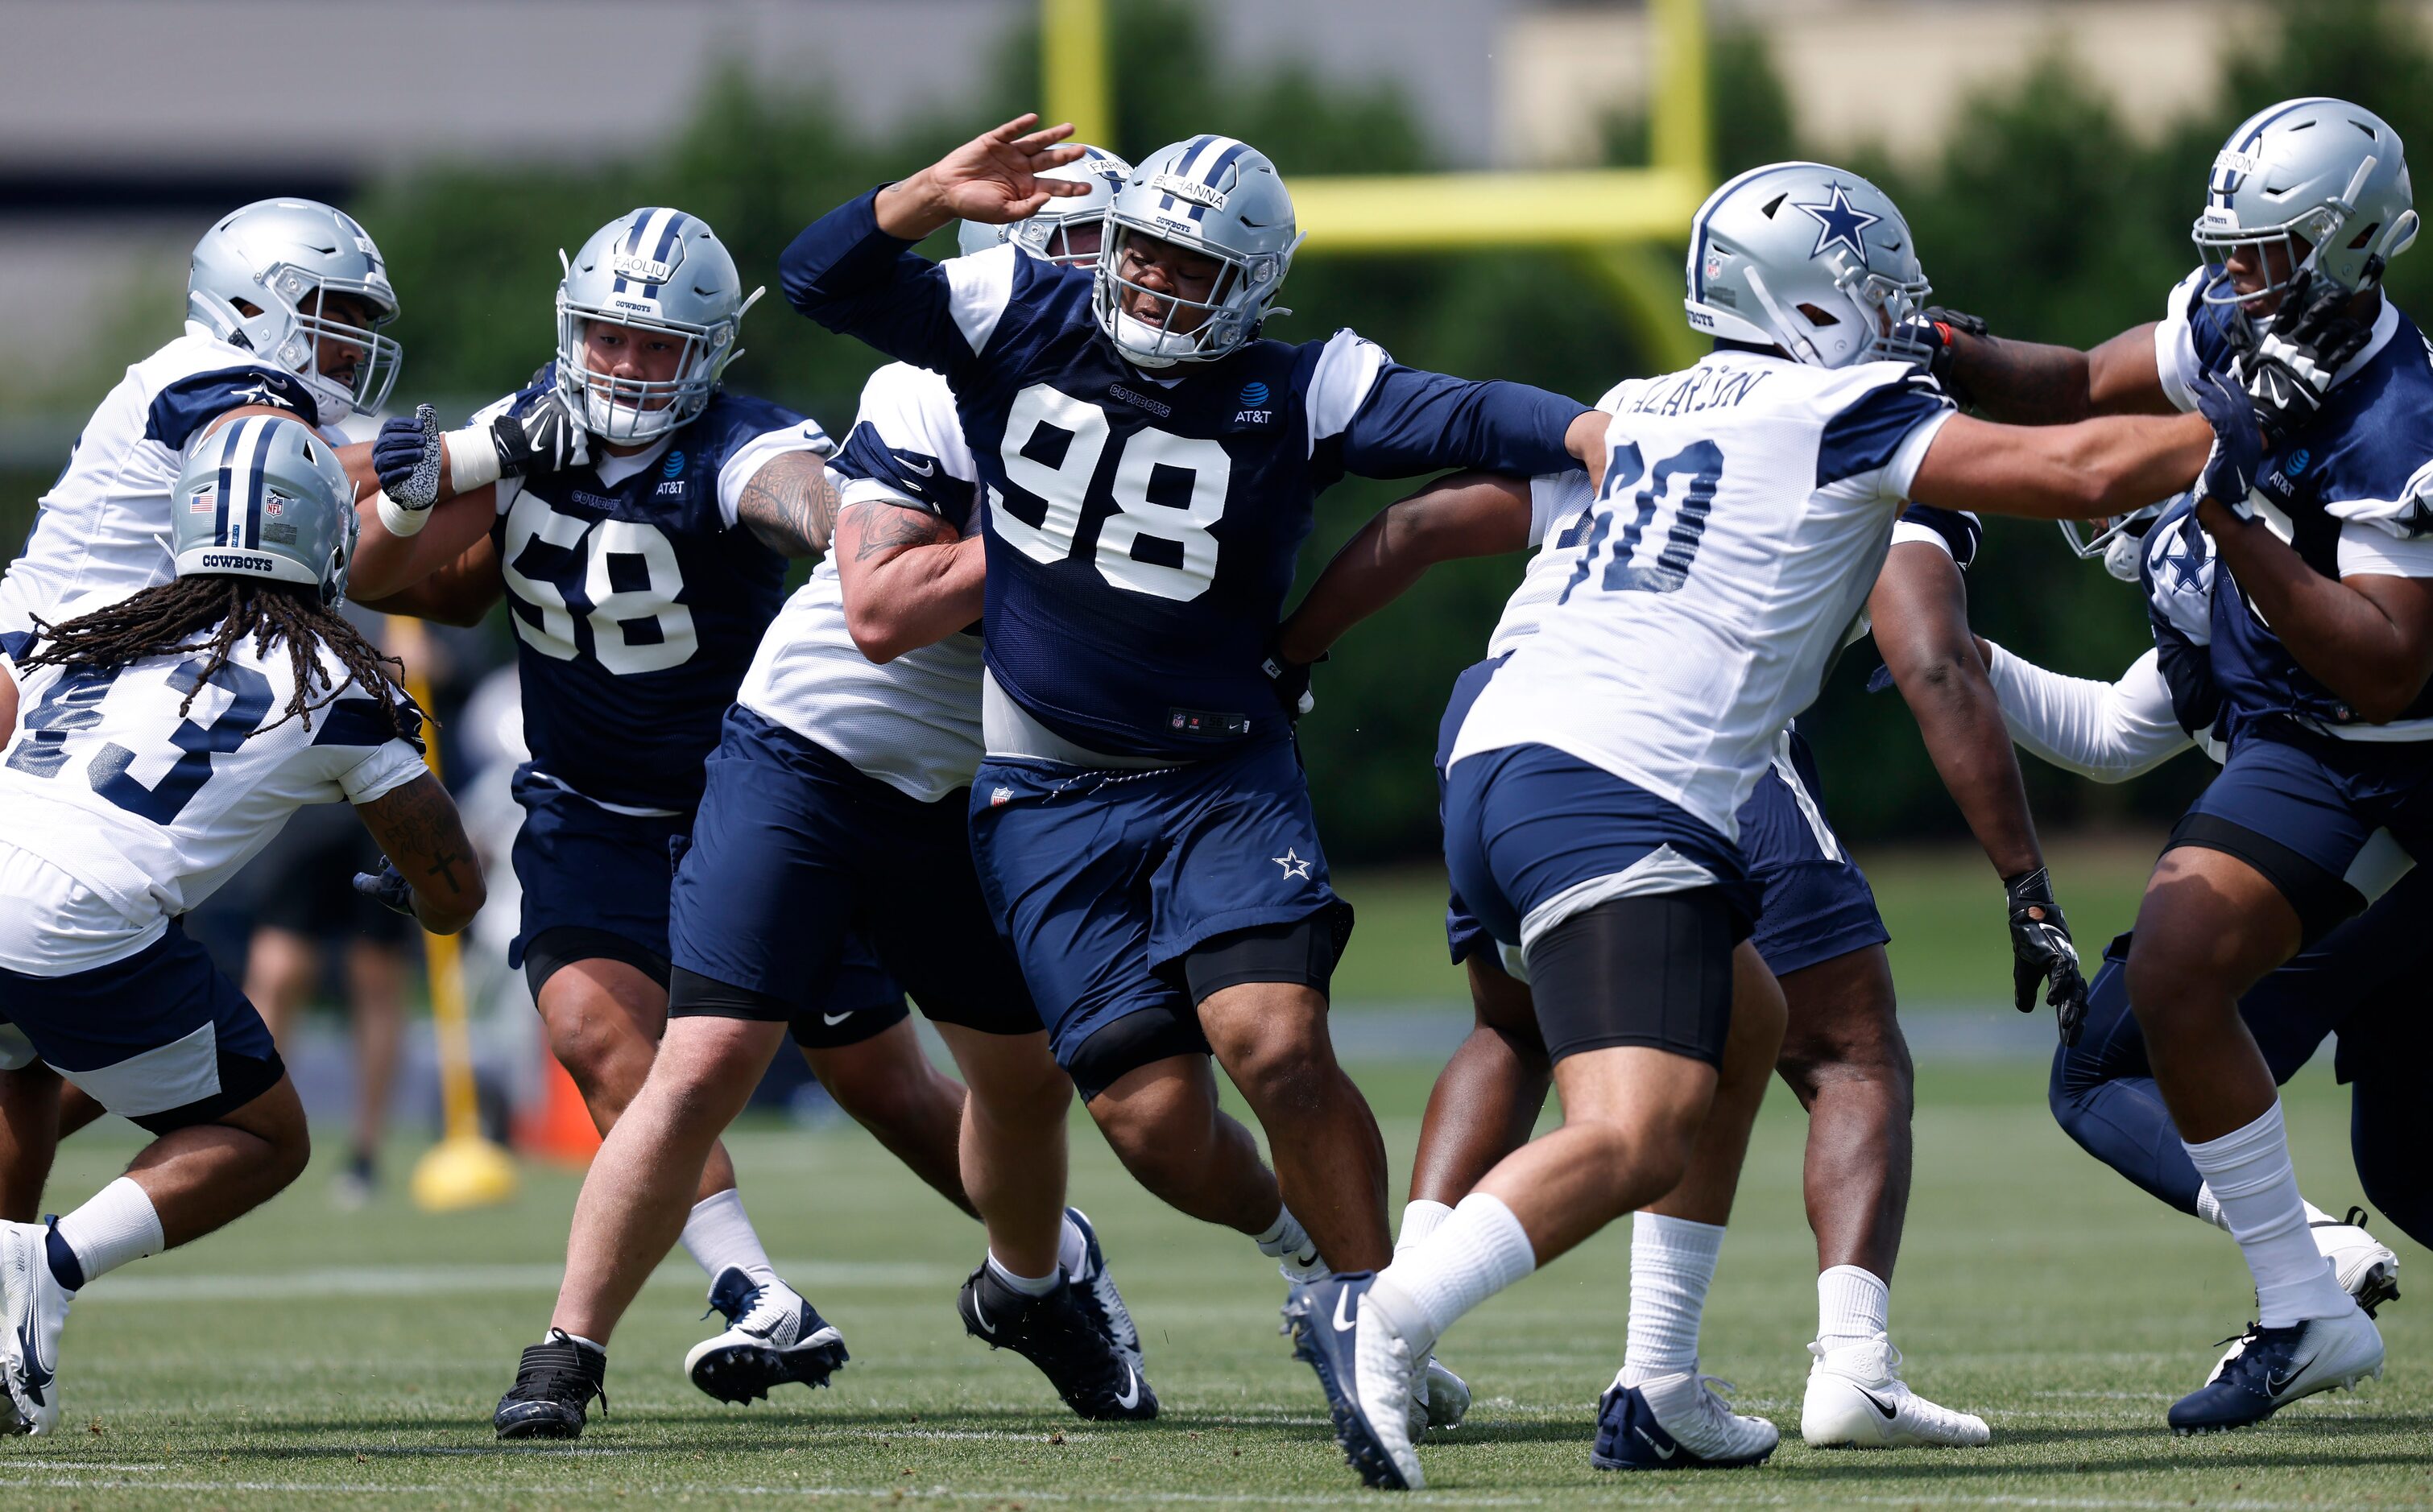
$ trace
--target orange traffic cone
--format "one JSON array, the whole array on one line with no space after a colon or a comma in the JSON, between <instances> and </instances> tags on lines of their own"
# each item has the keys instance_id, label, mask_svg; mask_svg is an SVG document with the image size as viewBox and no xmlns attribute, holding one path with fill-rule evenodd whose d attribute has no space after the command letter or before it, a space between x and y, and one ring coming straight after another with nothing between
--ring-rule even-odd
<instances>
[{"instance_id":1,"label":"orange traffic cone","mask_svg":"<svg viewBox=\"0 0 2433 1512\"><path fill-rule=\"evenodd\" d=\"M603 1141L571 1077L553 1056L543 1055L543 1094L538 1109L519 1113L515 1122L514 1138L518 1148L534 1157L578 1167L587 1166Z\"/></svg>"}]
</instances>

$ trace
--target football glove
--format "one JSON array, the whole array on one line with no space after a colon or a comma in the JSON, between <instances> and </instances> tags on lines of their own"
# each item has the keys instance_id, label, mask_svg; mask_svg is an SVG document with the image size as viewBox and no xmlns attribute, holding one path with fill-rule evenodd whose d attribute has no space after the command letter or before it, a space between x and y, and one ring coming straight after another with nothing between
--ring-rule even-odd
<instances>
[{"instance_id":1,"label":"football glove","mask_svg":"<svg viewBox=\"0 0 2433 1512\"><path fill-rule=\"evenodd\" d=\"M2249 500L2261 461L2263 445L2254 404L2245 390L2209 372L2191 384L2199 409L2213 429L2215 439L2198 480L2198 494L2220 502L2240 519L2253 517Z\"/></svg>"},{"instance_id":2,"label":"football glove","mask_svg":"<svg viewBox=\"0 0 2433 1512\"><path fill-rule=\"evenodd\" d=\"M2015 1007L2022 1013L2034 1012L2038 989L2049 984L2045 1001L2055 1009L2061 1044L2073 1046L2079 1038L2087 1008L2087 988L2067 922L2053 896L2047 869L2039 868L2005 880L2008 921L2014 953Z\"/></svg>"},{"instance_id":3,"label":"football glove","mask_svg":"<svg viewBox=\"0 0 2433 1512\"><path fill-rule=\"evenodd\" d=\"M425 512L435 504L444 458L442 436L433 404L418 404L413 416L393 416L383 423L373 444L372 460L383 492L396 506L410 513Z\"/></svg>"},{"instance_id":4,"label":"football glove","mask_svg":"<svg viewBox=\"0 0 2433 1512\"><path fill-rule=\"evenodd\" d=\"M587 463L587 433L553 389L519 416L501 416L490 424L490 436L497 449L501 477L523 477L558 471Z\"/></svg>"},{"instance_id":5,"label":"football glove","mask_svg":"<svg viewBox=\"0 0 2433 1512\"><path fill-rule=\"evenodd\" d=\"M2373 326L2344 313L2355 296L2326 279L2319 295L2315 293L2313 271L2302 273L2286 293L2277 314L2257 339L2255 349L2239 364L2268 449L2276 452L2309 426L2320 410L2334 377L2370 341Z\"/></svg>"},{"instance_id":6,"label":"football glove","mask_svg":"<svg viewBox=\"0 0 2433 1512\"><path fill-rule=\"evenodd\" d=\"M387 858L382 856L378 872L356 873L351 880L354 891L394 911L412 919L418 919L414 907L412 887Z\"/></svg>"},{"instance_id":7,"label":"football glove","mask_svg":"<svg viewBox=\"0 0 2433 1512\"><path fill-rule=\"evenodd\" d=\"M1953 399L1965 407L1973 405L1973 398L1957 381L1953 371L1958 335L1964 334L1981 339L1990 337L1989 326L1982 317L1940 307L1928 307L1920 313L1917 334L1933 348L1929 364L1930 373Z\"/></svg>"},{"instance_id":8,"label":"football glove","mask_svg":"<svg viewBox=\"0 0 2433 1512\"><path fill-rule=\"evenodd\" d=\"M1314 663L1295 663L1286 659L1276 647L1270 646L1261 662L1261 671L1268 678L1278 704L1290 723L1314 710L1315 701L1310 687ZM1317 661L1327 661L1327 655L1321 654Z\"/></svg>"}]
</instances>

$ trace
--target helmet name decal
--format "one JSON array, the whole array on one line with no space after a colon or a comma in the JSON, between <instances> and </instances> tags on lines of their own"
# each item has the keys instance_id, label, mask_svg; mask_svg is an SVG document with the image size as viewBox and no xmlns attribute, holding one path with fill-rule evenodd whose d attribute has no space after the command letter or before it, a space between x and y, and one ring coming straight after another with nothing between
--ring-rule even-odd
<instances>
[{"instance_id":1,"label":"helmet name decal","mask_svg":"<svg viewBox=\"0 0 2433 1512\"><path fill-rule=\"evenodd\" d=\"M1150 187L1162 193L1203 206L1208 209L1222 211L1229 197L1224 192L1193 179L1167 172L1160 172L1151 177Z\"/></svg>"},{"instance_id":2,"label":"helmet name decal","mask_svg":"<svg viewBox=\"0 0 2433 1512\"><path fill-rule=\"evenodd\" d=\"M674 271L672 263L657 259L630 253L621 252L613 255L610 261L612 272L621 278L647 283L663 283L669 281Z\"/></svg>"}]
</instances>

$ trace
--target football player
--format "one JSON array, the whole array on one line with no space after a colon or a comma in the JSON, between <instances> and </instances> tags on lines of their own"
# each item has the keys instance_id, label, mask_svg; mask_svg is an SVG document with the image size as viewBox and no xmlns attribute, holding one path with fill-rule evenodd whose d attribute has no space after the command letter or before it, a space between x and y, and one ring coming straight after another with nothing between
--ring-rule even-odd
<instances>
[{"instance_id":1,"label":"football player","mask_svg":"<svg viewBox=\"0 0 2433 1512\"><path fill-rule=\"evenodd\" d=\"M0 1223L0 1431L48 1434L60 1421L60 1341L70 1305L82 1289L117 1266L208 1233L268 1200L301 1173L310 1151L304 1113L260 1015L179 924L308 804L349 801L387 855L379 892L437 933L459 930L483 904L484 882L452 803L420 758L419 711L394 680L398 672L336 613L356 529L354 489L326 439L294 416L245 416L199 441L173 482L166 542L174 581L66 606L17 650L24 715L0 764L0 867L12 905L0 921L0 1012L43 1062L155 1137L122 1176L49 1225Z\"/></svg>"},{"instance_id":2,"label":"football player","mask_svg":"<svg viewBox=\"0 0 2433 1512\"><path fill-rule=\"evenodd\" d=\"M2242 995L2238 1011L2278 1081L2285 1083L2328 1037L2337 1036L2336 1076L2353 1088L2352 1153L2368 1198L2420 1243L2433 1236L2433 1209L2419 1175L2425 1167L2422 1120L2415 1115L2420 1014L2411 989L2424 951L2416 926L2433 875L2414 866L2384 832L2374 845L2392 863L2360 878L2361 892L2386 887L2360 916L2340 925ZM2111 684L2053 673L1985 641L1991 678L2019 744L2057 765L2105 783L2126 780L2195 745L2219 760L2225 752L2214 730L2223 707L2206 658L2218 567L2211 539L2186 499L2142 512L2088 539L2072 531L2073 545L2145 588L2155 644ZM2087 1151L2162 1200L2226 1230L2221 1205L2189 1160L2159 1096L2125 988L2126 938L2107 948L2092 988L2085 1035L2056 1052L2049 1098L2057 1122ZM2397 1255L2365 1231L2359 1211L2339 1218L2306 1202L2308 1232L2340 1283L2371 1316L2396 1296Z\"/></svg>"},{"instance_id":3,"label":"football player","mask_svg":"<svg viewBox=\"0 0 2433 1512\"><path fill-rule=\"evenodd\" d=\"M557 295L557 352L527 386L444 435L428 410L387 422L373 449L383 489L368 508L356 583L381 607L470 624L505 594L517 637L529 760L514 778L524 818L513 848L523 915L509 959L525 972L551 1043L604 1133L641 1088L667 1014L669 890L725 709L782 600L787 560L824 550L835 498L825 472L829 438L801 414L721 385L751 302L728 251L706 222L672 208L643 208L611 220L570 259ZM791 1380L816 1387L846 1358L841 1334L775 1273L741 1203L729 1157L717 1147L701 1171L683 1242L706 1273L726 1329L689 1353L687 1373L705 1392L740 1402ZM888 1102L909 1148L950 1153L955 1104L905 1027L873 1050L907 1094ZM886 1011L897 994L872 967L857 973L826 1011ZM594 1365L597 1350L553 1334L544 1349ZM548 1411L531 1432L567 1431Z\"/></svg>"},{"instance_id":4,"label":"football player","mask_svg":"<svg viewBox=\"0 0 2433 1512\"><path fill-rule=\"evenodd\" d=\"M2217 1198L2256 1280L2259 1316L2201 1387L2170 1409L2174 1432L2209 1432L2258 1421L2288 1402L2377 1372L2384 1353L2376 1329L2322 1262L2291 1168L2271 1065L2239 1019L2238 1001L2253 986L2365 907L2356 870L2380 829L2416 855L2433 841L2433 376L2419 331L2379 290L2383 268L2412 243L2419 224L2399 137L2382 118L2347 101L2306 97L2275 105L2239 125L2215 158L2193 234L2205 263L2173 290L2161 323L2122 333L2087 353L1956 333L1951 368L1988 411L2031 419L2190 408L2208 377L2236 369L2273 425L2275 450L2257 489L2206 498L2195 512L2238 592L2214 594L2206 658L2221 694L2226 766L2178 824L2148 887L2129 949L2125 980L2157 1086L2194 1165ZM2345 338L2318 316L2347 321Z\"/></svg>"},{"instance_id":5,"label":"football player","mask_svg":"<svg viewBox=\"0 0 2433 1512\"><path fill-rule=\"evenodd\" d=\"M1100 1419L1155 1417L1137 1336L1086 1217L1063 1207L1063 1131L1071 1096L1010 951L989 920L970 858L966 790L981 756L978 635L982 590L975 474L943 380L901 363L874 373L836 469L845 477L834 550L776 618L730 707L672 897L670 1025L649 1079L590 1169L553 1327L603 1340L683 1215L692 1172L760 1078L789 1021L818 1062L891 1028L904 1013L820 1013L849 931L868 936L888 972L910 986L971 1083L962 1111L962 1191L988 1223L988 1254L962 1292L967 1330L1035 1361L1077 1414ZM1018 248L1056 263L1095 259L1108 203L1128 164L1096 150L1055 174L1089 187L1015 229ZM577 1378L573 1396L502 1403L502 1432L552 1410L577 1426L587 1394ZM966 242L995 247L1003 227L966 227Z\"/></svg>"},{"instance_id":6,"label":"football player","mask_svg":"<svg viewBox=\"0 0 2433 1512\"><path fill-rule=\"evenodd\" d=\"M1751 943L1782 986L1788 1019L1778 1070L1812 1117L1804 1183L1818 1247L1819 1325L1800 1422L1811 1446L1978 1445L1988 1441L1983 1421L1920 1398L1902 1382L1889 1334L1889 1284L1906 1210L1913 1103L1911 1062L1897 1020L1884 928L1866 880L1827 823L1812 757L1796 726L1788 727L1737 819L1759 909ZM1975 516L1911 504L1900 517L1869 604L1875 635L1917 710L1930 748L2007 881L2017 954L2033 967L2017 985L2023 1010L2049 976L2056 1003L2072 1021L2085 995L2065 925L2044 892L2034 920L2018 900L2041 885L2041 860L2003 719L1968 635L1960 573L1973 561L1982 531ZM1456 475L1387 508L1347 542L1287 621L1277 649L1287 662L1315 661L1345 629L1400 594L1428 565L1460 556L1540 547L1489 639L1488 658L1460 676L1439 729L1438 783L1467 711L1497 667L1530 636L1591 548L1592 488L1582 473L1528 481ZM1550 1069L1517 953L1501 950L1455 892L1446 917L1452 957L1468 971L1477 1022L1431 1093L1396 1250L1423 1242L1493 1164L1527 1140L1550 1087ZM1660 1300L1705 1291L1721 1229L1686 1214L1644 1212L1634 1221L1634 1296L1641 1308L1626 1375L1694 1378L1694 1333L1658 1327Z\"/></svg>"},{"instance_id":7,"label":"football player","mask_svg":"<svg viewBox=\"0 0 2433 1512\"><path fill-rule=\"evenodd\" d=\"M1335 1061L1325 1024L1326 987L1351 918L1332 889L1289 732L1302 689L1278 683L1267 652L1318 491L1346 470L1375 476L1466 466L1532 474L1570 466L1577 402L1513 384L1467 382L1404 368L1350 331L1299 346L1261 338L1299 237L1275 165L1245 143L1207 134L1159 150L1117 192L1096 271L1055 267L1005 247L935 265L910 247L955 218L1007 224L1080 187L1040 177L1080 153L1026 116L830 212L800 234L782 263L785 294L808 317L944 376L984 488L983 762L972 785L973 846L991 909L1014 949L1062 1064L1129 1170L1180 1211L1251 1234L1295 1276L1387 1259L1384 1148L1364 1100ZM1208 1059L1213 1050L1270 1136L1272 1179L1246 1130L1221 1118Z\"/></svg>"},{"instance_id":8,"label":"football player","mask_svg":"<svg viewBox=\"0 0 2433 1512\"><path fill-rule=\"evenodd\" d=\"M1779 987L1747 942L1755 908L1738 816L1868 598L1906 502L2078 518L2186 485L2206 464L2220 426L2230 465L2255 450L2254 410L2240 392L2208 387L2212 417L2101 420L2058 431L1997 426L1961 416L1918 364L1930 354L1912 326L1927 288L1906 224L1890 199L1857 176L1816 163L1783 163L1744 173L1710 195L1693 224L1687 314L1718 349L1688 371L1623 383L1605 400L1610 421L1596 500L1579 526L1582 550L1534 633L1487 682L1451 743L1446 797L1447 858L1455 889L1499 943L1520 948L1566 1123L1495 1164L1432 1233L1377 1276L1344 1276L1299 1289L1289 1314L1329 1395L1345 1452L1370 1485L1416 1488L1423 1479L1407 1434L1407 1401L1429 1348L1457 1317L1625 1213L1659 1202L1705 1215L1649 1268L1664 1284L1644 1320L1661 1334L1662 1371L1626 1365L1601 1402L1593 1464L1618 1470L1757 1464L1777 1445L1773 1424L1731 1413L1688 1361L1754 1104L1727 1097L1740 1014L1780 1015Z\"/></svg>"},{"instance_id":9,"label":"football player","mask_svg":"<svg viewBox=\"0 0 2433 1512\"><path fill-rule=\"evenodd\" d=\"M396 342L377 331L399 312L381 254L362 227L341 211L309 200L270 198L222 216L200 239L192 256L184 332L126 372L87 422L60 478L40 500L33 531L0 582L0 734L13 727L17 696L9 663L32 637L36 617L53 618L66 600L127 594L168 580L171 487L195 447L221 424L247 415L302 418L336 446L340 421L378 411L395 382L402 355ZM359 465L367 460L367 448L349 450Z\"/></svg>"}]
</instances>

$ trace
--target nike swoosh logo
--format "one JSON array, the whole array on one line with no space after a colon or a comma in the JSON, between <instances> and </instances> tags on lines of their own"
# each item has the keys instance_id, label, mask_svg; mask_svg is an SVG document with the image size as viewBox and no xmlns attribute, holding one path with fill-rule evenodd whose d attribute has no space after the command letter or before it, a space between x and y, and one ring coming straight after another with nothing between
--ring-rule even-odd
<instances>
[{"instance_id":1,"label":"nike swoosh logo","mask_svg":"<svg viewBox=\"0 0 2433 1512\"><path fill-rule=\"evenodd\" d=\"M2295 1365L2286 1373L2268 1373L2266 1385L2268 1396L2278 1398L2312 1363L2313 1356Z\"/></svg>"},{"instance_id":2,"label":"nike swoosh logo","mask_svg":"<svg viewBox=\"0 0 2433 1512\"><path fill-rule=\"evenodd\" d=\"M41 1361L31 1313L20 1324L17 1337L22 1355L17 1369L18 1380L33 1396L39 1405L43 1392L55 1378L53 1371Z\"/></svg>"},{"instance_id":3,"label":"nike swoosh logo","mask_svg":"<svg viewBox=\"0 0 2433 1512\"><path fill-rule=\"evenodd\" d=\"M823 1012L822 1016L825 1023L830 1027L838 1026L853 1015L851 1010L844 1013L830 1014Z\"/></svg>"},{"instance_id":4,"label":"nike swoosh logo","mask_svg":"<svg viewBox=\"0 0 2433 1512\"><path fill-rule=\"evenodd\" d=\"M975 1288L972 1300L973 1312L976 1319L984 1333L993 1335L996 1331L994 1325L986 1318L978 1289Z\"/></svg>"},{"instance_id":5,"label":"nike swoosh logo","mask_svg":"<svg viewBox=\"0 0 2433 1512\"><path fill-rule=\"evenodd\" d=\"M1333 1323L1334 1329L1339 1333L1352 1331L1356 1325L1356 1320L1347 1316L1346 1309L1351 1294L1348 1288L1339 1292Z\"/></svg>"},{"instance_id":6,"label":"nike swoosh logo","mask_svg":"<svg viewBox=\"0 0 2433 1512\"><path fill-rule=\"evenodd\" d=\"M1633 1434L1643 1441L1650 1451L1658 1455L1659 1459L1670 1461L1677 1453L1677 1446L1670 1447L1659 1446L1642 1428L1633 1428Z\"/></svg>"},{"instance_id":7,"label":"nike swoosh logo","mask_svg":"<svg viewBox=\"0 0 2433 1512\"><path fill-rule=\"evenodd\" d=\"M1863 1388L1854 1387L1866 1400L1888 1420L1896 1419L1897 1413L1897 1405L1888 1404L1881 1399Z\"/></svg>"},{"instance_id":8,"label":"nike swoosh logo","mask_svg":"<svg viewBox=\"0 0 2433 1512\"><path fill-rule=\"evenodd\" d=\"M923 477L928 477L935 472L935 464L925 461L917 464L908 457L899 457L899 461L906 469Z\"/></svg>"},{"instance_id":9,"label":"nike swoosh logo","mask_svg":"<svg viewBox=\"0 0 2433 1512\"><path fill-rule=\"evenodd\" d=\"M1137 1374L1127 1363L1127 1386L1125 1391L1117 1395L1116 1402L1119 1406L1128 1411L1136 1407L1140 1400L1140 1388Z\"/></svg>"}]
</instances>

